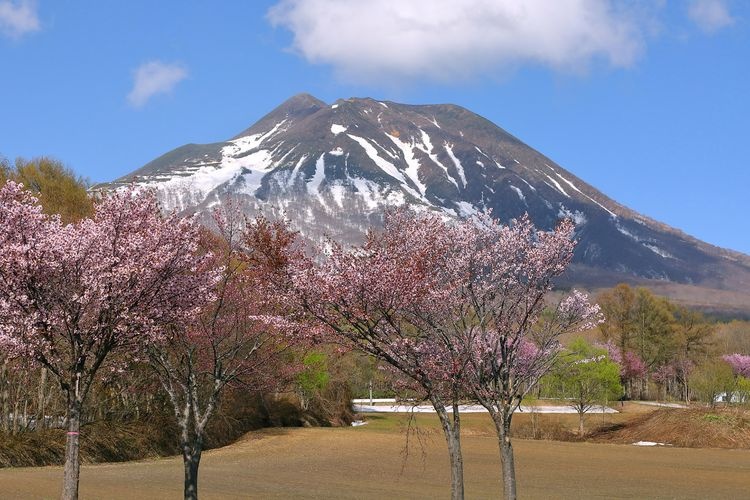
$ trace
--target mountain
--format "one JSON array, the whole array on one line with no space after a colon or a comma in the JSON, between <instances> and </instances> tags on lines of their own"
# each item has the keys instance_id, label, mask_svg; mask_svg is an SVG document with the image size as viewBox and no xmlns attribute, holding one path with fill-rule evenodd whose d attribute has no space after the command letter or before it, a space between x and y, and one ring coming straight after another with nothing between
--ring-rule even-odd
<instances>
[{"instance_id":1,"label":"mountain","mask_svg":"<svg viewBox=\"0 0 750 500\"><path fill-rule=\"evenodd\" d=\"M750 312L750 256L709 245L621 205L483 117L455 105L408 105L365 98L341 99L330 105L304 93L291 98L229 141L207 144L188 144L163 155L130 174L95 189L113 189L130 183L155 188L165 209L203 213L229 196L242 202L249 212L285 213L308 239L321 240L326 234L348 243L360 241L367 226L380 224L385 207L409 204L460 218L488 208L504 222L528 212L538 227L549 229L563 216L575 220L579 242L568 282L592 286L609 286L623 280L671 290L671 295L709 295L715 291L733 292L733 299Z\"/></svg>"}]
</instances>

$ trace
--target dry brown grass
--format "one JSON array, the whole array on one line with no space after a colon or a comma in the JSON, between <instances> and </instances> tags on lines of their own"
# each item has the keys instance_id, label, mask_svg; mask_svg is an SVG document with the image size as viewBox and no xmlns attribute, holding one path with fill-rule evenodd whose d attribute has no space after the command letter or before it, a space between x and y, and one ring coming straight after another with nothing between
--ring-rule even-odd
<instances>
[{"instance_id":1,"label":"dry brown grass","mask_svg":"<svg viewBox=\"0 0 750 500\"><path fill-rule=\"evenodd\" d=\"M80 456L83 463L119 462L175 455L180 451L177 442L179 434L174 418L166 412L160 415L153 415L148 418L131 422L103 421L86 424L81 428L81 443ZM224 446L235 441L249 431L271 426L302 426L305 421L323 422L324 418L313 415L304 415L296 405L284 398L264 400L246 398L239 401L231 401L210 421L206 438L206 449ZM49 429L38 432L31 431L13 435L0 433L0 467L59 465L64 461L65 429Z\"/></svg>"},{"instance_id":2,"label":"dry brown grass","mask_svg":"<svg viewBox=\"0 0 750 500\"><path fill-rule=\"evenodd\" d=\"M663 443L681 447L698 448L750 448L750 412L740 408L730 408L711 410L703 408L691 409L661 409L640 415L629 421L614 424L593 434L589 439L597 442L630 443L641 441L649 441Z\"/></svg>"},{"instance_id":3,"label":"dry brown grass","mask_svg":"<svg viewBox=\"0 0 750 500\"><path fill-rule=\"evenodd\" d=\"M82 463L117 462L176 454L178 450L175 440L175 425L166 419L157 421L124 423L110 423L102 422L83 426L81 430L81 446L80 455ZM63 463L65 446L65 429L50 429L38 432L27 432L16 435L8 435L0 434L0 467L53 465Z\"/></svg>"},{"instance_id":4,"label":"dry brown grass","mask_svg":"<svg viewBox=\"0 0 750 500\"><path fill-rule=\"evenodd\" d=\"M437 427L434 416L419 415L427 434L422 441L424 454L417 446L404 456L403 416L380 416L367 426L351 428L272 429L250 433L233 445L205 453L201 467L199 488L203 499L261 498L266 499L315 498L319 499L444 498L448 497L449 467L444 441L439 432L430 432ZM747 496L750 473L750 450L647 448L625 445L539 441L516 439L515 444L520 495L524 498L739 498ZM81 498L128 498L151 499L177 498L181 495L182 469L181 459L172 458L140 462L84 466L81 477ZM486 423L485 415L465 415L465 429L477 432L463 439L467 499L498 498L500 489L498 451L495 437L481 435ZM53 498L58 496L62 472L59 467L0 470L0 486L3 498Z\"/></svg>"}]
</instances>

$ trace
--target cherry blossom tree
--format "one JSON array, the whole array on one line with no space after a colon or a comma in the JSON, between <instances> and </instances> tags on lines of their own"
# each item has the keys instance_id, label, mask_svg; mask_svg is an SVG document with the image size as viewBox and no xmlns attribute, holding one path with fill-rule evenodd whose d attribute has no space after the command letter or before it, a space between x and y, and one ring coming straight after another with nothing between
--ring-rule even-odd
<instances>
[{"instance_id":1,"label":"cherry blossom tree","mask_svg":"<svg viewBox=\"0 0 750 500\"><path fill-rule=\"evenodd\" d=\"M634 388L637 382L642 386L643 382L649 373L645 362L633 350L625 350L624 352L610 340L602 346L606 349L611 360L619 365L620 369L620 377L625 390L626 396L631 397L636 391ZM665 384L668 377L674 377L675 373L674 367L664 365L653 372L658 374L654 380L661 384Z\"/></svg>"},{"instance_id":2,"label":"cherry blossom tree","mask_svg":"<svg viewBox=\"0 0 750 500\"><path fill-rule=\"evenodd\" d=\"M512 416L524 397L550 369L559 351L559 339L563 333L591 328L602 320L598 306L590 304L585 294L575 291L556 304L549 303L547 297L553 286L553 280L565 271L572 258L574 246L574 223L565 219L552 231L538 231L526 215L506 226L485 213L461 224L459 257L450 262L457 280L456 301L464 306L460 315L445 327L460 346L458 350L469 354L468 368L463 374L462 383L473 398L488 410L495 426L500 450L505 499L516 499L515 463L510 434Z\"/></svg>"},{"instance_id":3,"label":"cherry blossom tree","mask_svg":"<svg viewBox=\"0 0 750 500\"><path fill-rule=\"evenodd\" d=\"M405 376L430 400L438 415L448 448L451 467L451 498L463 498L463 464L460 441L460 418L458 407L462 393L461 375L467 358L447 332L435 327L447 323L457 307L454 281L449 263L464 247L456 245L455 231L439 217L398 211L388 214L383 232L369 231L364 245L347 250L333 242L328 242L328 250L320 263L309 262L293 274L293 288L302 307L323 326L330 339L351 348L356 348L383 361Z\"/></svg>"},{"instance_id":4,"label":"cherry blossom tree","mask_svg":"<svg viewBox=\"0 0 750 500\"><path fill-rule=\"evenodd\" d=\"M660 366L654 370L651 376L652 379L662 391L662 399L666 400L667 394L673 384L674 386L676 380L677 372L672 364L667 364Z\"/></svg>"},{"instance_id":5,"label":"cherry blossom tree","mask_svg":"<svg viewBox=\"0 0 750 500\"><path fill-rule=\"evenodd\" d=\"M202 271L207 256L196 255L199 226L194 220L171 216L162 218L154 193L126 191L109 195L96 205L94 216L63 226L58 217L45 215L35 199L18 184L9 181L0 191L0 344L13 355L27 358L46 368L57 380L66 400L67 437L62 498L77 499L79 472L79 436L84 403L100 372L117 369L110 354L140 352L144 345L162 340L166 325L179 325L189 321L206 296L213 275Z\"/></svg>"},{"instance_id":6,"label":"cherry blossom tree","mask_svg":"<svg viewBox=\"0 0 750 500\"><path fill-rule=\"evenodd\" d=\"M523 397L551 367L558 349L558 338L565 332L590 327L599 321L598 307L589 304L586 295L576 292L552 307L545 299L555 277L563 273L572 256L574 225L566 220L553 232L537 231L527 216L506 227L485 214L460 222L448 222L437 215L398 211L387 216L383 233L370 232L365 245L347 251L332 242L324 263L299 274L296 281L306 308L338 338L392 365L420 386L432 403L440 419L451 457L453 498L462 498L463 492L458 403L464 397L475 399L491 413L500 443L506 498L516 498L515 469L509 431L512 415Z\"/></svg>"},{"instance_id":7,"label":"cherry blossom tree","mask_svg":"<svg viewBox=\"0 0 750 500\"><path fill-rule=\"evenodd\" d=\"M746 355L738 353L731 354L722 356L722 359L731 367L735 377L734 392L736 401L745 403L750 401L750 355ZM728 401L732 402L731 397Z\"/></svg>"},{"instance_id":8,"label":"cherry blossom tree","mask_svg":"<svg viewBox=\"0 0 750 500\"><path fill-rule=\"evenodd\" d=\"M212 300L206 302L194 322L172 329L162 342L148 344L148 352L151 364L172 404L180 432L179 440L184 462L184 499L198 499L198 473L207 425L217 409L225 389L232 385L241 385L244 391L260 392L277 388L295 374L295 365L286 359L289 349L300 343L299 323L283 322L293 328L277 329L278 322L268 320L285 312L275 293L274 283L278 283L271 274L277 273L284 262L278 258L294 240L272 223L260 217L246 227L238 211L231 207L213 213L219 234L203 231L201 248L211 256L210 267L219 270L220 277L212 291Z\"/></svg>"},{"instance_id":9,"label":"cherry blossom tree","mask_svg":"<svg viewBox=\"0 0 750 500\"><path fill-rule=\"evenodd\" d=\"M738 353L732 353L734 354L725 355L721 358L731 366L735 374L735 375L747 378L750 378L750 355L745 355Z\"/></svg>"}]
</instances>

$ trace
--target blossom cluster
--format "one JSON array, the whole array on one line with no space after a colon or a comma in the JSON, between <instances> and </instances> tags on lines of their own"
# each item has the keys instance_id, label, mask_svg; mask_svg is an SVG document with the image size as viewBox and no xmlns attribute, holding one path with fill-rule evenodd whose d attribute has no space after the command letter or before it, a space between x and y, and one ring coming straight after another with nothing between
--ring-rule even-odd
<instances>
[{"instance_id":1,"label":"blossom cluster","mask_svg":"<svg viewBox=\"0 0 750 500\"><path fill-rule=\"evenodd\" d=\"M162 218L154 193L146 191L138 193L127 190L106 196L96 207L94 216L64 226L57 217L44 214L36 199L19 184L8 182L0 190L0 346L11 355L24 356L43 364L62 378L70 371L93 374L104 362L110 351L124 347L134 351L145 343L157 341L165 335L165 325L177 325L191 320L203 302L208 298L215 276L206 266L209 256L197 254L199 227L197 221L172 215Z\"/></svg>"}]
</instances>

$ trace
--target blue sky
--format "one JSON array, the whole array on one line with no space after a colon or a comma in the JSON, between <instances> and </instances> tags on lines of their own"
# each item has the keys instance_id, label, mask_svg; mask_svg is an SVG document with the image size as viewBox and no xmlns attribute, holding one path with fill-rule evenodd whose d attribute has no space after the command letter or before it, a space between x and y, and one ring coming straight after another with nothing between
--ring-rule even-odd
<instances>
[{"instance_id":1,"label":"blue sky","mask_svg":"<svg viewBox=\"0 0 750 500\"><path fill-rule=\"evenodd\" d=\"M294 93L307 92L329 102L341 97L364 96L410 103L456 103L485 116L623 204L709 242L750 254L750 226L746 204L750 174L750 2L737 0L418 0L159 1L106 2L77 0L0 1L0 154L8 158L51 155L94 181L111 180L182 144L214 142L234 136Z\"/></svg>"}]
</instances>

